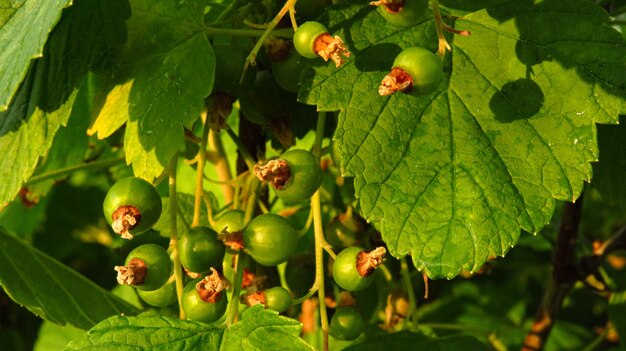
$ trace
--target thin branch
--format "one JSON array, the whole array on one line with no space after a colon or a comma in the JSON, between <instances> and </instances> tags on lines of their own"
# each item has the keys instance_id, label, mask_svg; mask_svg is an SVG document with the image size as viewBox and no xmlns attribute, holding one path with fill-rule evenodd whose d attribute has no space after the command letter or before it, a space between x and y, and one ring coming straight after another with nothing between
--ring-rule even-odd
<instances>
[{"instance_id":1,"label":"thin branch","mask_svg":"<svg viewBox=\"0 0 626 351\"><path fill-rule=\"evenodd\" d=\"M540 307L537 311L534 322L525 338L521 351L536 351L543 350L551 330L556 320L564 299L568 295L578 278L577 263L574 256L581 214L582 200L582 196L574 203L566 203L565 205L552 262L553 270Z\"/></svg>"}]
</instances>

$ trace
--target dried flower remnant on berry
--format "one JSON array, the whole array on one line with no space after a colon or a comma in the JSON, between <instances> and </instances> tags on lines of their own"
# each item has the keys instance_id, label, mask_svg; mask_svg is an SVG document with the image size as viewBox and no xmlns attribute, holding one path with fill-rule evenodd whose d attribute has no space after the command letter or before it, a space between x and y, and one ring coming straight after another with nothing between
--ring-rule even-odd
<instances>
[{"instance_id":1,"label":"dried flower remnant on berry","mask_svg":"<svg viewBox=\"0 0 626 351\"><path fill-rule=\"evenodd\" d=\"M338 36L333 37L328 33L324 33L315 39L314 46L314 52L324 59L326 62L330 59L334 62L337 69L344 64L345 58L350 57L351 54L344 43L342 39Z\"/></svg>"},{"instance_id":2,"label":"dried flower remnant on berry","mask_svg":"<svg viewBox=\"0 0 626 351\"><path fill-rule=\"evenodd\" d=\"M397 91L406 92L410 92L412 88L413 84L413 80L411 76L407 72L400 68L394 67L389 74L384 77L378 89L379 95L384 96L388 96L392 94Z\"/></svg>"},{"instance_id":3,"label":"dried flower remnant on berry","mask_svg":"<svg viewBox=\"0 0 626 351\"><path fill-rule=\"evenodd\" d=\"M129 231L135 227L139 224L141 217L141 213L136 207L127 205L118 207L116 211L112 215L112 227L115 233L120 234L122 238L127 239L132 239L133 235Z\"/></svg>"},{"instance_id":4,"label":"dried flower remnant on berry","mask_svg":"<svg viewBox=\"0 0 626 351\"><path fill-rule=\"evenodd\" d=\"M275 160L271 160L264 165L255 165L254 169L254 173L260 181L265 182L269 182L274 188L278 190L283 189L290 177L290 171L287 161L280 159Z\"/></svg>"},{"instance_id":5,"label":"dried flower remnant on berry","mask_svg":"<svg viewBox=\"0 0 626 351\"><path fill-rule=\"evenodd\" d=\"M243 299L243 303L244 303L249 306L252 306L260 304L265 305L265 295L263 291L259 292L255 292L244 295L242 299Z\"/></svg>"},{"instance_id":6,"label":"dried flower remnant on berry","mask_svg":"<svg viewBox=\"0 0 626 351\"><path fill-rule=\"evenodd\" d=\"M124 285L132 285L134 286L143 284L148 272L145 262L138 258L134 258L129 261L128 266L115 266L114 269L118 272L117 277L117 283Z\"/></svg>"},{"instance_id":7,"label":"dried flower remnant on berry","mask_svg":"<svg viewBox=\"0 0 626 351\"><path fill-rule=\"evenodd\" d=\"M236 231L232 232L228 231L228 226L218 233L218 239L222 241L224 245L235 251L238 251L244 248L243 239L243 231Z\"/></svg>"},{"instance_id":8,"label":"dried flower remnant on berry","mask_svg":"<svg viewBox=\"0 0 626 351\"><path fill-rule=\"evenodd\" d=\"M373 273L376 269L376 268L382 264L385 258L386 253L386 249L383 247L378 247L370 252L364 251L360 252L357 256L357 260L356 267L359 274L363 277L365 277Z\"/></svg>"},{"instance_id":9,"label":"dried flower remnant on berry","mask_svg":"<svg viewBox=\"0 0 626 351\"><path fill-rule=\"evenodd\" d=\"M403 8L406 1L407 0L380 0L378 1L371 1L369 4L373 6L381 6L387 11L390 13L395 13L393 14L400 12Z\"/></svg>"},{"instance_id":10,"label":"dried flower remnant on berry","mask_svg":"<svg viewBox=\"0 0 626 351\"><path fill-rule=\"evenodd\" d=\"M221 298L222 292L230 286L230 283L225 278L220 276L219 272L215 269L211 267L212 274L208 275L196 284L196 289L200 298L204 301L208 303L213 303L217 302Z\"/></svg>"}]
</instances>

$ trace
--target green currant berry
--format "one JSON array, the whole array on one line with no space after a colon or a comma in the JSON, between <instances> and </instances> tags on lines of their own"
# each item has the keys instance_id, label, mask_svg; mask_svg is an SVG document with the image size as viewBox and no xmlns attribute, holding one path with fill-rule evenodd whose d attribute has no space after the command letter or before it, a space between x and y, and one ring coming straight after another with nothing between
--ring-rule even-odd
<instances>
[{"instance_id":1,"label":"green currant berry","mask_svg":"<svg viewBox=\"0 0 626 351\"><path fill-rule=\"evenodd\" d=\"M334 338L341 340L354 340L362 333L364 325L362 316L360 314L353 306L345 306L343 307L338 307L335 312L332 318L331 317L329 332Z\"/></svg>"},{"instance_id":2,"label":"green currant berry","mask_svg":"<svg viewBox=\"0 0 626 351\"><path fill-rule=\"evenodd\" d=\"M152 306L159 307L165 307L171 305L177 301L177 297L175 279L173 275L171 275L168 281L164 285L157 289L152 291L137 290L138 295L143 301Z\"/></svg>"},{"instance_id":3,"label":"green currant berry","mask_svg":"<svg viewBox=\"0 0 626 351\"><path fill-rule=\"evenodd\" d=\"M369 252L359 247L350 247L341 251L337 256L333 265L333 276L336 283L343 289L354 292L364 290L373 282L374 278L373 271L382 263L386 250L381 247Z\"/></svg>"},{"instance_id":4,"label":"green currant berry","mask_svg":"<svg viewBox=\"0 0 626 351\"><path fill-rule=\"evenodd\" d=\"M270 266L274 266L287 260L290 255L295 251L299 239L297 231L288 220L276 214L269 213L256 216L246 227L243 232L243 240L245 249L255 261L263 265Z\"/></svg>"},{"instance_id":5,"label":"green currant berry","mask_svg":"<svg viewBox=\"0 0 626 351\"><path fill-rule=\"evenodd\" d=\"M255 77L254 70L248 69L243 76L241 81L243 69L247 56L248 49L242 46L231 43L221 43L213 46L215 57L215 75L213 92L223 92L235 97L239 96L253 85Z\"/></svg>"},{"instance_id":6,"label":"green currant berry","mask_svg":"<svg viewBox=\"0 0 626 351\"><path fill-rule=\"evenodd\" d=\"M115 269L118 273L117 279L120 284L132 285L141 290L151 291L159 288L164 285L171 275L171 268L172 264L169 256L165 249L158 245L154 244L144 244L131 251L127 257L125 262L125 266L116 266Z\"/></svg>"},{"instance_id":7,"label":"green currant berry","mask_svg":"<svg viewBox=\"0 0 626 351\"><path fill-rule=\"evenodd\" d=\"M104 200L103 207L105 217L116 233L120 234L123 238L130 239L135 235L141 234L149 230L158 220L161 214L162 208L161 198L153 186L148 182L140 178L130 177L118 181L110 188Z\"/></svg>"},{"instance_id":8,"label":"green currant berry","mask_svg":"<svg viewBox=\"0 0 626 351\"><path fill-rule=\"evenodd\" d=\"M184 287L181 300L183 310L186 312L187 319L207 323L213 323L222 317L226 310L228 302L227 295L225 290L216 291L206 289L204 283L208 278L217 276L217 279L221 279L215 270L214 275L196 279L190 282Z\"/></svg>"},{"instance_id":9,"label":"green currant berry","mask_svg":"<svg viewBox=\"0 0 626 351\"><path fill-rule=\"evenodd\" d=\"M300 87L299 82L302 71L305 66L304 58L296 53L294 50L290 50L289 54L281 60L272 62L272 72L275 80L280 87L289 92L298 93Z\"/></svg>"},{"instance_id":10,"label":"green currant berry","mask_svg":"<svg viewBox=\"0 0 626 351\"><path fill-rule=\"evenodd\" d=\"M425 19L428 11L428 0L406 0L399 4L385 4L383 1L378 7L378 11L386 21L394 26L401 28L406 28L414 25Z\"/></svg>"},{"instance_id":11,"label":"green currant berry","mask_svg":"<svg viewBox=\"0 0 626 351\"><path fill-rule=\"evenodd\" d=\"M319 57L314 47L316 39L323 34L328 33L328 30L320 23L312 21L308 21L299 26L297 30L295 31L293 39L294 46L298 53L306 58L315 58Z\"/></svg>"},{"instance_id":12,"label":"green currant berry","mask_svg":"<svg viewBox=\"0 0 626 351\"><path fill-rule=\"evenodd\" d=\"M322 179L322 171L319 163L311 153L305 150L297 149L286 151L279 159L270 161L265 165L258 165L254 168L254 172L260 180L270 182L277 196L286 203L290 204L295 203L309 199L321 185Z\"/></svg>"},{"instance_id":13,"label":"green currant berry","mask_svg":"<svg viewBox=\"0 0 626 351\"><path fill-rule=\"evenodd\" d=\"M245 213L239 210L229 210L216 217L213 227L217 233L221 233L226 230L227 232L232 233L242 231L244 227L244 223Z\"/></svg>"},{"instance_id":14,"label":"green currant berry","mask_svg":"<svg viewBox=\"0 0 626 351\"><path fill-rule=\"evenodd\" d=\"M265 304L266 308L271 309L280 313L284 312L290 307L292 303L292 299L290 293L284 288L279 286L264 290L264 296Z\"/></svg>"},{"instance_id":15,"label":"green currant berry","mask_svg":"<svg viewBox=\"0 0 626 351\"><path fill-rule=\"evenodd\" d=\"M314 282L315 278L315 256L309 253L304 253L295 255L288 260L284 274L285 280L291 292L296 296L301 296L307 293Z\"/></svg>"},{"instance_id":16,"label":"green currant berry","mask_svg":"<svg viewBox=\"0 0 626 351\"><path fill-rule=\"evenodd\" d=\"M383 96L389 95L396 91L414 92L417 94L427 94L433 92L441 84L443 77L442 62L437 56L428 50L420 47L411 47L404 50L398 54L394 61L392 70L383 80L379 88L379 94Z\"/></svg>"},{"instance_id":17,"label":"green currant berry","mask_svg":"<svg viewBox=\"0 0 626 351\"><path fill-rule=\"evenodd\" d=\"M178 246L181 264L188 270L192 272L201 273L208 272L211 267L221 267L225 252L225 245L219 240L215 231L207 227L195 227L179 237Z\"/></svg>"},{"instance_id":18,"label":"green currant berry","mask_svg":"<svg viewBox=\"0 0 626 351\"><path fill-rule=\"evenodd\" d=\"M286 117L290 115L295 105L295 99L294 95L287 92L278 85L268 70L260 71L256 74L256 79L252 88L241 96L239 100L240 109L246 119L256 124L263 125L269 125L272 121L281 117Z\"/></svg>"},{"instance_id":19,"label":"green currant berry","mask_svg":"<svg viewBox=\"0 0 626 351\"><path fill-rule=\"evenodd\" d=\"M324 232L327 242L334 247L348 247L356 245L359 240L359 234L364 231L362 225L352 214L344 214L342 213L333 218Z\"/></svg>"}]
</instances>

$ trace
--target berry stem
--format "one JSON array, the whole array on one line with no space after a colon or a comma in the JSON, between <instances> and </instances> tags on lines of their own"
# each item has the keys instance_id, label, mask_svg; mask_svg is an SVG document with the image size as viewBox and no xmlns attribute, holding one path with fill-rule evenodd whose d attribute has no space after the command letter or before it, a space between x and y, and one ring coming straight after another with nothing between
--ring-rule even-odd
<instances>
[{"instance_id":1,"label":"berry stem","mask_svg":"<svg viewBox=\"0 0 626 351\"><path fill-rule=\"evenodd\" d=\"M409 303L409 308L405 319L405 323L404 327L406 328L409 321L414 322L413 320L416 315L416 308L417 304L413 285L411 281L410 275L408 267L407 259L406 257L400 261L401 267L401 278L408 297Z\"/></svg>"},{"instance_id":2,"label":"berry stem","mask_svg":"<svg viewBox=\"0 0 626 351\"><path fill-rule=\"evenodd\" d=\"M263 42L267 36L272 35L278 38L292 39L294 31L290 28L284 28L273 30L276 25L275 23L271 28L263 30L261 29L234 29L210 27L204 27L204 31L207 36L219 36L242 37L260 37L259 42ZM256 52L258 52L260 48L254 51L254 57L256 57Z\"/></svg>"},{"instance_id":3,"label":"berry stem","mask_svg":"<svg viewBox=\"0 0 626 351\"><path fill-rule=\"evenodd\" d=\"M237 135L230 129L225 129L227 134L232 140L235 143L247 166L250 171L253 171L254 167L256 163L254 159L245 146L241 141Z\"/></svg>"},{"instance_id":4,"label":"berry stem","mask_svg":"<svg viewBox=\"0 0 626 351\"><path fill-rule=\"evenodd\" d=\"M329 347L328 340L329 325L325 301L324 268L323 255L324 247L328 245L325 240L323 230L323 225L321 207L320 190L318 189L311 198L311 210L313 214L313 219L315 243L315 252L316 274L314 286L317 290L318 294L320 317L323 336L323 350L327 351ZM326 112L319 112L318 117L316 131L315 142L313 146L312 153L315 158L319 162L321 151L321 146L324 134L326 116Z\"/></svg>"},{"instance_id":5,"label":"berry stem","mask_svg":"<svg viewBox=\"0 0 626 351\"><path fill-rule=\"evenodd\" d=\"M196 178L196 182L194 204L194 211L191 226L196 227L200 225L200 216L202 200L202 197L204 193L203 185L204 171L206 160L208 137L210 129L210 125L209 121L213 120L213 116L218 113L212 102L209 102L206 107L206 111L203 111L204 123L200 146L198 152L198 160ZM208 114L213 115L210 119Z\"/></svg>"},{"instance_id":6,"label":"berry stem","mask_svg":"<svg viewBox=\"0 0 626 351\"><path fill-rule=\"evenodd\" d=\"M431 0L431 3L435 20L436 27L439 43L438 54L442 59L445 55L446 51L451 51L451 48L444 35L445 25L442 18L439 7L439 0Z\"/></svg>"},{"instance_id":7,"label":"berry stem","mask_svg":"<svg viewBox=\"0 0 626 351\"><path fill-rule=\"evenodd\" d=\"M262 47L265 40L270 34L276 37L281 37L278 35L276 35L280 30L273 31L276 26L289 10L289 9L294 7L296 0L287 0L285 4L278 13L267 26L265 30L259 38L256 44L248 56L247 56L242 74L242 78L245 73L250 65L255 65L256 60L256 56L259 51ZM291 34L289 38L293 38L293 33L292 29L288 29ZM252 30L256 32L259 30Z\"/></svg>"},{"instance_id":8,"label":"berry stem","mask_svg":"<svg viewBox=\"0 0 626 351\"><path fill-rule=\"evenodd\" d=\"M183 277L182 268L179 255L177 241L178 243L177 232L177 211L178 207L177 203L176 174L178 159L178 152L173 157L168 167L169 179L169 196L170 228L170 241L171 257L173 262L173 266L176 285L177 298L179 307L179 317L182 321L186 318L185 313L182 307Z\"/></svg>"},{"instance_id":9,"label":"berry stem","mask_svg":"<svg viewBox=\"0 0 626 351\"><path fill-rule=\"evenodd\" d=\"M236 270L235 276L233 280L232 291L228 313L226 321L226 326L229 327L236 322L238 318L239 306L239 296L240 294L243 276L246 256L241 250L240 253L234 256L235 272Z\"/></svg>"},{"instance_id":10,"label":"berry stem","mask_svg":"<svg viewBox=\"0 0 626 351\"><path fill-rule=\"evenodd\" d=\"M122 164L125 160L123 156L118 158L108 159L82 163L75 165L51 171L36 175L30 178L24 185L25 187L48 180L65 176L78 171L90 170L96 170L103 169L111 167L115 165Z\"/></svg>"},{"instance_id":11,"label":"berry stem","mask_svg":"<svg viewBox=\"0 0 626 351\"><path fill-rule=\"evenodd\" d=\"M212 130L209 133L209 146L211 150L214 150L215 157L210 160L214 165L218 178L221 183L221 187L225 202L228 203L233 201L234 195L234 191L232 183L232 175L228 158L224 150L224 147L222 141L221 134Z\"/></svg>"}]
</instances>

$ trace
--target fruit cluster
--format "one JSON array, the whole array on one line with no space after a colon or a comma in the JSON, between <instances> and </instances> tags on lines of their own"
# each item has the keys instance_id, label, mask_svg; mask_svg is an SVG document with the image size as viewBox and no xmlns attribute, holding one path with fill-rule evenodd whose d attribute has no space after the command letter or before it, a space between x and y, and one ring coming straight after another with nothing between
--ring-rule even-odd
<instances>
[{"instance_id":1,"label":"fruit cluster","mask_svg":"<svg viewBox=\"0 0 626 351\"><path fill-rule=\"evenodd\" d=\"M323 263L317 253L313 263L307 254L294 255L307 239L306 234L313 218L316 232L320 231L321 220L316 217L311 200L311 212L305 228L299 230L290 219L267 210L256 215L237 206L209 215L207 226L198 226L196 221L183 232L170 235L172 239L168 248L152 243L139 245L127 255L125 265L116 267L118 283L134 286L142 300L153 307L169 307L177 302L182 315L199 322L212 323L224 318L229 305L238 307L260 304L281 314L302 302L324 287ZM326 27L316 21L306 21L296 28L292 41L269 37L264 43L267 70L259 70L255 77L233 63L242 61L246 54L228 45L214 44L216 60L216 78L213 103L224 108L216 118L204 123L216 130L226 127L223 120L232 110L231 104L235 99L239 101L241 115L251 122L268 127L283 146L293 144L293 135L287 133L282 114L301 107L295 105L287 108L281 105L300 90L299 79L307 59L332 60L339 69L352 55L340 36L330 34ZM361 334L364 325L361 308L357 307L353 294L369 289L375 279L375 273L385 260L386 248L366 243L359 236L367 226L354 215L351 202L344 213L336 213L322 234L322 243L333 259L330 273L335 284L335 297L344 296L339 291L350 292L335 303L336 309L329 322L329 333L337 339L353 340ZM256 187L265 186L286 206L296 206L310 200L322 186L325 177L318 157L303 149L290 149L277 158L250 165L250 176ZM112 229L123 238L131 239L150 230L160 218L162 209L161 198L153 186L144 180L130 177L119 181L112 186L104 202L104 214ZM430 51L419 47L408 47L399 53L378 89L380 96L388 96L397 91L417 95L429 94L437 90L444 77L441 59ZM417 25L426 18L427 0L382 0L371 3L378 6L378 12L390 25L402 28ZM268 268L286 264L286 269L279 269L283 284L264 287ZM339 167L335 142L330 147L335 166ZM311 263L315 265L315 274L309 271ZM251 257L254 263L247 262L246 257ZM332 249L341 250L336 256Z\"/></svg>"}]
</instances>

